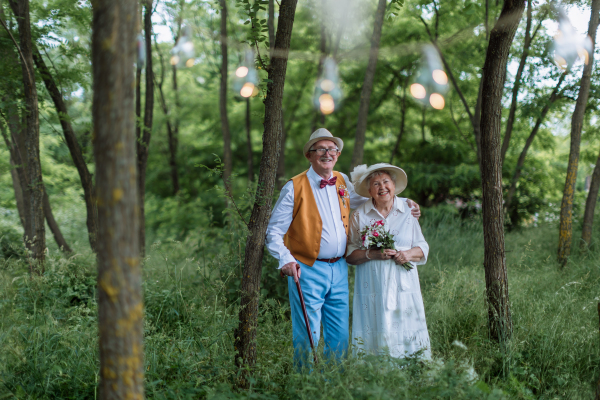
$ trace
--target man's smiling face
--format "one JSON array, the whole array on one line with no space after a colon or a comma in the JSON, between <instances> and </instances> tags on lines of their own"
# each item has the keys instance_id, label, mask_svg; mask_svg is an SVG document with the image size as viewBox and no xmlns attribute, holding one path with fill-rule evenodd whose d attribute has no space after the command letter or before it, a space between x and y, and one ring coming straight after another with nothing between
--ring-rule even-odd
<instances>
[{"instance_id":1,"label":"man's smiling face","mask_svg":"<svg viewBox=\"0 0 600 400\"><path fill-rule=\"evenodd\" d=\"M320 156L317 151L310 151L306 156L310 162L313 168L317 174L321 175L327 172L331 173L336 163L338 158L341 153L334 155L329 152ZM339 149L336 143L330 140L322 140L312 145L311 150L326 149L335 150Z\"/></svg>"}]
</instances>

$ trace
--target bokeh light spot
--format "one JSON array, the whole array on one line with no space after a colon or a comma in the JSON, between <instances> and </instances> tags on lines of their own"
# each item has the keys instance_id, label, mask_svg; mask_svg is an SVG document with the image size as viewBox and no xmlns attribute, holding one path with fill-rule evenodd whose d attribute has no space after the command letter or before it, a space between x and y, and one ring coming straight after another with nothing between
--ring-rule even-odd
<instances>
[{"instance_id":1,"label":"bokeh light spot","mask_svg":"<svg viewBox=\"0 0 600 400\"><path fill-rule=\"evenodd\" d=\"M323 91L328 92L332 91L335 87L335 83L332 81L328 79L326 79L322 81L320 86Z\"/></svg>"},{"instance_id":2,"label":"bokeh light spot","mask_svg":"<svg viewBox=\"0 0 600 400\"><path fill-rule=\"evenodd\" d=\"M446 74L443 70L437 69L432 72L432 76L435 82L441 85L445 85L448 84L448 78Z\"/></svg>"},{"instance_id":3,"label":"bokeh light spot","mask_svg":"<svg viewBox=\"0 0 600 400\"><path fill-rule=\"evenodd\" d=\"M246 82L243 86L240 91L240 95L245 98L247 98L251 97L254 91L255 87L254 83Z\"/></svg>"},{"instance_id":4,"label":"bokeh light spot","mask_svg":"<svg viewBox=\"0 0 600 400\"><path fill-rule=\"evenodd\" d=\"M423 85L416 83L415 83L410 86L410 91L413 97L417 98L418 99L424 99L426 95L426 91Z\"/></svg>"},{"instance_id":5,"label":"bokeh light spot","mask_svg":"<svg viewBox=\"0 0 600 400\"><path fill-rule=\"evenodd\" d=\"M248 67L242 66L238 68L237 69L235 73L237 77L242 78L247 76L249 71Z\"/></svg>"},{"instance_id":6,"label":"bokeh light spot","mask_svg":"<svg viewBox=\"0 0 600 400\"><path fill-rule=\"evenodd\" d=\"M323 114L327 115L332 113L335 109L335 104L334 100L332 96L328 94L322 94L319 98L320 108L320 110Z\"/></svg>"},{"instance_id":7,"label":"bokeh light spot","mask_svg":"<svg viewBox=\"0 0 600 400\"><path fill-rule=\"evenodd\" d=\"M430 95L429 101L432 107L439 110L443 109L445 106L445 102L444 98L441 94L435 93L434 93Z\"/></svg>"}]
</instances>

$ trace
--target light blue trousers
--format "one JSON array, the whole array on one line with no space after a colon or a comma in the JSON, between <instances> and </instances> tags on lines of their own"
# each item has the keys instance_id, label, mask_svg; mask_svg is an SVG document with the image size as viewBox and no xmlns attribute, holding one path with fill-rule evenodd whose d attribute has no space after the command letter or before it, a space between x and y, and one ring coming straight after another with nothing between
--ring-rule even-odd
<instances>
[{"instance_id":1,"label":"light blue trousers","mask_svg":"<svg viewBox=\"0 0 600 400\"><path fill-rule=\"evenodd\" d=\"M324 352L325 358L339 360L347 354L349 343L349 303L348 280L348 267L345 259L342 258L335 263L317 262L311 267L299 262L301 269L301 276L300 280L315 347L319 344L321 322L323 326ZM292 277L288 277L288 285L293 329L294 363L299 370L308 365L308 360L312 359L310 344L302 309L296 285Z\"/></svg>"}]
</instances>

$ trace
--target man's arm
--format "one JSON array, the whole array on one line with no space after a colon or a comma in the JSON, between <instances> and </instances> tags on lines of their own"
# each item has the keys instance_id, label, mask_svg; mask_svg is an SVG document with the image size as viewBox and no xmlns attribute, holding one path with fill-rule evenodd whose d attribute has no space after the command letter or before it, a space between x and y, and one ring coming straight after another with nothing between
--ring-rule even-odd
<instances>
[{"instance_id":1,"label":"man's arm","mask_svg":"<svg viewBox=\"0 0 600 400\"><path fill-rule=\"evenodd\" d=\"M341 173L344 178L346 182L349 193L350 199L350 208L353 210L357 208L366 202L369 198L361 196L355 192L354 186L346 174ZM406 201L408 206L411 210L411 214L418 219L421 215L420 207L417 203L410 199L400 198Z\"/></svg>"},{"instance_id":2,"label":"man's arm","mask_svg":"<svg viewBox=\"0 0 600 400\"><path fill-rule=\"evenodd\" d=\"M294 191L293 182L289 181L282 189L278 200L275 205L270 218L267 230L266 239L266 248L273 257L279 261L278 269L280 269L289 263L296 261L287 248L284 243L283 238L287 231L292 221L293 216L294 198Z\"/></svg>"}]
</instances>

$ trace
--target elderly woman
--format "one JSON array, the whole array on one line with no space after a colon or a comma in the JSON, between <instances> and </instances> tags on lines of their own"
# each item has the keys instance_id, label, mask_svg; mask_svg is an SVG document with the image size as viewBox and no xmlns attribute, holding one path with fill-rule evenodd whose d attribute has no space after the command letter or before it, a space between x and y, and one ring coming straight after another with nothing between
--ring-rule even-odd
<instances>
[{"instance_id":1,"label":"elderly woman","mask_svg":"<svg viewBox=\"0 0 600 400\"><path fill-rule=\"evenodd\" d=\"M431 358L430 342L426 324L424 308L416 265L426 264L429 247L423 235L417 219L414 218L405 202L395 196L406 188L407 178L403 170L389 164L380 163L368 168L364 165L356 167L351 176L357 193L371 199L358 208L351 217L351 221L347 252L347 262L356 266L353 307L352 340L358 351L370 354L388 354L395 358L410 355L423 348L423 358ZM383 229L393 235L394 249L365 248L364 236L360 233L367 227L372 227L375 222L377 226L383 224Z\"/></svg>"}]
</instances>

